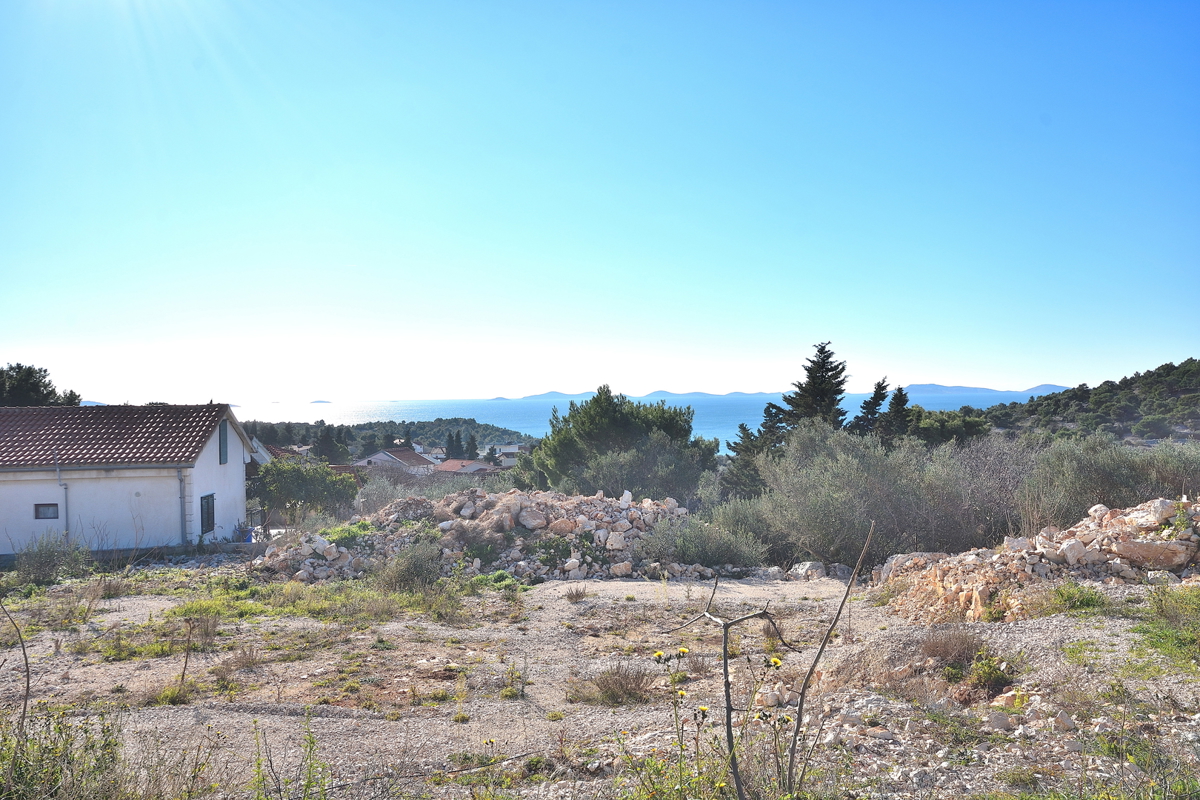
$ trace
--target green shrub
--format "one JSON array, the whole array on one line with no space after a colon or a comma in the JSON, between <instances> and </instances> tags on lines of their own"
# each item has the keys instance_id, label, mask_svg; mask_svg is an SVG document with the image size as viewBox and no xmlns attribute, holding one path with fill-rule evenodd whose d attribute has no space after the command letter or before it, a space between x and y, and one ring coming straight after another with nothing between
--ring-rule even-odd
<instances>
[{"instance_id":1,"label":"green shrub","mask_svg":"<svg viewBox=\"0 0 1200 800\"><path fill-rule=\"evenodd\" d=\"M1093 504L1102 503L1112 508L1127 508L1156 497L1175 497L1182 493L1195 494L1200 487L1200 442L1164 443L1152 448L1130 447L1106 435L1095 435L1088 438L1056 441L1038 456L1036 466L1018 493L1024 531L1031 534L1048 525L1066 526L1076 523Z\"/></svg>"},{"instance_id":2,"label":"green shrub","mask_svg":"<svg viewBox=\"0 0 1200 800\"><path fill-rule=\"evenodd\" d=\"M1073 581L1069 581L1053 589L1053 595L1054 601L1066 610L1097 609L1107 606L1107 600L1103 593L1092 587L1083 586Z\"/></svg>"},{"instance_id":3,"label":"green shrub","mask_svg":"<svg viewBox=\"0 0 1200 800\"><path fill-rule=\"evenodd\" d=\"M641 553L643 559L664 563L672 561L688 564L699 564L712 567L728 564L741 567L761 566L767 550L766 545L749 534L725 530L717 525L694 518L685 518L682 522L659 526L652 535L642 540Z\"/></svg>"},{"instance_id":4,"label":"green shrub","mask_svg":"<svg viewBox=\"0 0 1200 800\"><path fill-rule=\"evenodd\" d=\"M434 542L422 542L413 544L390 559L374 576L375 583L381 590L393 592L407 592L430 586L437 581L440 574L441 548Z\"/></svg>"},{"instance_id":5,"label":"green shrub","mask_svg":"<svg viewBox=\"0 0 1200 800\"><path fill-rule=\"evenodd\" d=\"M320 531L318 535L330 542L339 546L350 548L358 544L364 536L368 536L375 531L370 523L364 520L350 525L345 525L334 528L327 528Z\"/></svg>"},{"instance_id":6,"label":"green shrub","mask_svg":"<svg viewBox=\"0 0 1200 800\"><path fill-rule=\"evenodd\" d=\"M781 450L759 456L756 463L768 490L743 512L757 511L766 529L755 534L771 545L771 559L779 564L808 554L826 562L855 563L873 521L877 535L867 563L877 563L893 553L919 550L956 552L988 544L1016 531L1020 523L1012 509L1012 497L1031 468L1035 450L1029 445L990 436L962 446L951 443L932 448L908 438L887 446L875 436L859 436L809 420L796 427Z\"/></svg>"},{"instance_id":7,"label":"green shrub","mask_svg":"<svg viewBox=\"0 0 1200 800\"><path fill-rule=\"evenodd\" d=\"M85 572L90 555L86 546L65 533L49 532L33 538L16 553L15 561L17 576L20 582L41 585L53 584L61 577L78 577Z\"/></svg>"}]
</instances>

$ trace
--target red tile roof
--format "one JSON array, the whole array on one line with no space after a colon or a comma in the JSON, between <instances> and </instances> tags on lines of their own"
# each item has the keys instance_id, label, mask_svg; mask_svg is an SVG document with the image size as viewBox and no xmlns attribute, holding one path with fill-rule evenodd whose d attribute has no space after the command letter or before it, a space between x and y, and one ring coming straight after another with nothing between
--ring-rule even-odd
<instances>
[{"instance_id":1,"label":"red tile roof","mask_svg":"<svg viewBox=\"0 0 1200 800\"><path fill-rule=\"evenodd\" d=\"M62 466L180 464L193 464L221 419L227 415L236 423L226 403L194 406L157 405L149 406L0 407L0 468Z\"/></svg>"},{"instance_id":2,"label":"red tile roof","mask_svg":"<svg viewBox=\"0 0 1200 800\"><path fill-rule=\"evenodd\" d=\"M420 454L409 448L393 448L383 451L398 460L410 466L419 467L435 466L436 462Z\"/></svg>"}]
</instances>

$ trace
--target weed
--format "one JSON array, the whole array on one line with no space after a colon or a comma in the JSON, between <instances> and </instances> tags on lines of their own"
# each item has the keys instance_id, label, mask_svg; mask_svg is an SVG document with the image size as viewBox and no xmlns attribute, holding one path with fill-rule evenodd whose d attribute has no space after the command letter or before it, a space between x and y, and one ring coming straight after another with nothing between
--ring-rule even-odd
<instances>
[{"instance_id":1,"label":"weed","mask_svg":"<svg viewBox=\"0 0 1200 800\"><path fill-rule=\"evenodd\" d=\"M585 586L577 584L573 584L567 588L564 596L567 601L572 604L578 603L585 599L587 595L587 591Z\"/></svg>"},{"instance_id":2,"label":"weed","mask_svg":"<svg viewBox=\"0 0 1200 800\"><path fill-rule=\"evenodd\" d=\"M1148 621L1132 629L1141 636L1141 644L1161 654L1178 670L1191 674L1200 673L1200 587L1190 586L1177 588L1155 587L1149 598L1153 615Z\"/></svg>"},{"instance_id":3,"label":"weed","mask_svg":"<svg viewBox=\"0 0 1200 800\"><path fill-rule=\"evenodd\" d=\"M37 585L52 585L60 576L75 577L84 574L90 554L85 545L65 533L49 532L34 537L17 551L15 559L17 577L20 582Z\"/></svg>"},{"instance_id":4,"label":"weed","mask_svg":"<svg viewBox=\"0 0 1200 800\"><path fill-rule=\"evenodd\" d=\"M563 712L557 711L551 711L546 714L546 719L549 721L559 721L564 720L565 716Z\"/></svg>"},{"instance_id":5,"label":"weed","mask_svg":"<svg viewBox=\"0 0 1200 800\"><path fill-rule=\"evenodd\" d=\"M467 713L460 711L455 714L452 718L452 721L456 723L464 724L470 721L470 717Z\"/></svg>"},{"instance_id":6,"label":"weed","mask_svg":"<svg viewBox=\"0 0 1200 800\"><path fill-rule=\"evenodd\" d=\"M648 667L638 662L619 661L595 675L576 694L574 701L614 706L635 703L643 703L648 701L648 693L655 676L654 672Z\"/></svg>"}]
</instances>

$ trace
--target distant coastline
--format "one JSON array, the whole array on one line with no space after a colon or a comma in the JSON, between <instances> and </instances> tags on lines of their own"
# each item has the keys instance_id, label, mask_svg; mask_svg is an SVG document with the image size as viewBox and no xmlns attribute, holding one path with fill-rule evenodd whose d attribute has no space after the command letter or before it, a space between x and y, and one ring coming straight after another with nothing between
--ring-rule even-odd
<instances>
[{"instance_id":1,"label":"distant coastline","mask_svg":"<svg viewBox=\"0 0 1200 800\"><path fill-rule=\"evenodd\" d=\"M323 421L327 424L350 425L384 420L405 421L430 421L439 419L466 418L540 437L549 433L549 419L554 408L565 414L570 402L581 402L592 396L592 392L570 395L558 391L519 398L459 399L407 401L285 401L238 403L236 412L239 419L278 423ZM694 410L693 430L695 435L719 440L725 452L725 442L736 439L739 423L755 428L761 423L764 406L769 402L781 402L782 393L754 393L736 392L723 395L704 393L673 393L661 391L630 399L641 402L665 401L670 405L688 405ZM1034 396L1059 391L1065 387L1043 385L1030 390L1015 392L969 387L949 387L927 384L907 388L911 404L919 404L930 410L956 410L965 405L984 407L1011 402L1024 402ZM869 395L864 392L846 395L843 405L852 415Z\"/></svg>"}]
</instances>

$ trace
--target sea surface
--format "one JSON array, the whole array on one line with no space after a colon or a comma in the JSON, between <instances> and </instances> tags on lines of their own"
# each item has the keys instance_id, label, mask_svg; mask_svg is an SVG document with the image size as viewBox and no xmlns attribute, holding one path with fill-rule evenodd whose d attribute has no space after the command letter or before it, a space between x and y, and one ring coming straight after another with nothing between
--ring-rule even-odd
<instances>
[{"instance_id":1,"label":"sea surface","mask_svg":"<svg viewBox=\"0 0 1200 800\"><path fill-rule=\"evenodd\" d=\"M235 405L235 414L241 420L312 423L321 420L327 424L349 425L377 421L427 421L442 418L467 418L539 437L549 433L549 419L554 408L565 415L571 400L581 402L591 395L542 396L514 399L472 400L468 399L331 402L278 402ZM732 394L728 395L655 393L643 398L630 398L640 402L666 401L671 406L689 406L694 410L693 435L720 439L722 452L727 452L725 441L736 440L738 425L743 422L753 429L761 423L765 403L781 403L782 393ZM1033 395L1027 392L1005 392L986 390L947 393L943 389L956 387L939 387L931 393L910 394L910 402L932 410L953 410L965 405L984 407L1003 402L1023 402ZM869 394L849 394L843 404L852 416Z\"/></svg>"}]
</instances>

